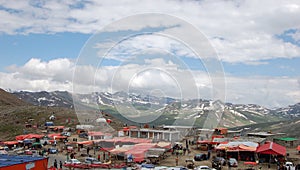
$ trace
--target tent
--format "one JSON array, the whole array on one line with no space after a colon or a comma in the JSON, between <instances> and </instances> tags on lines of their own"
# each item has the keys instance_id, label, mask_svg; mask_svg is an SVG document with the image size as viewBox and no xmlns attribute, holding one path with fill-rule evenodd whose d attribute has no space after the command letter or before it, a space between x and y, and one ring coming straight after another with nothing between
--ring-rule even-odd
<instances>
[{"instance_id":1,"label":"tent","mask_svg":"<svg viewBox=\"0 0 300 170\"><path fill-rule=\"evenodd\" d=\"M255 152L258 145L257 143L253 142L228 142L230 143L219 144L216 148L216 150L220 150L233 151L250 151Z\"/></svg>"},{"instance_id":2,"label":"tent","mask_svg":"<svg viewBox=\"0 0 300 170\"><path fill-rule=\"evenodd\" d=\"M19 143L18 141L6 141L2 143L5 145L15 145Z\"/></svg>"},{"instance_id":3,"label":"tent","mask_svg":"<svg viewBox=\"0 0 300 170\"><path fill-rule=\"evenodd\" d=\"M132 155L133 157L134 162L141 162L145 159L145 155L147 151L151 148L153 148L157 145L156 144L150 143L141 143L134 145L132 148L125 152L126 155Z\"/></svg>"},{"instance_id":4,"label":"tent","mask_svg":"<svg viewBox=\"0 0 300 170\"><path fill-rule=\"evenodd\" d=\"M116 148L110 151L112 154L117 154L124 153L131 149L133 146L125 146L117 148Z\"/></svg>"},{"instance_id":5,"label":"tent","mask_svg":"<svg viewBox=\"0 0 300 170\"><path fill-rule=\"evenodd\" d=\"M273 142L268 142L263 145L259 146L256 151L257 153L271 155L284 155L282 156L286 155L286 149L285 147L280 145Z\"/></svg>"},{"instance_id":6,"label":"tent","mask_svg":"<svg viewBox=\"0 0 300 170\"><path fill-rule=\"evenodd\" d=\"M26 135L22 135L16 136L16 140L33 139L34 138L39 139L43 137L45 135L33 134L28 134Z\"/></svg>"}]
</instances>

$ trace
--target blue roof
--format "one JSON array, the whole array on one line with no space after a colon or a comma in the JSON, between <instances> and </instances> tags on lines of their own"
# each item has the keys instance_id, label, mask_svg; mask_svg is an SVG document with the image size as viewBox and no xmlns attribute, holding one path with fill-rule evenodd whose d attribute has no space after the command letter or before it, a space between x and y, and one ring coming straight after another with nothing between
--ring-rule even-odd
<instances>
[{"instance_id":1,"label":"blue roof","mask_svg":"<svg viewBox=\"0 0 300 170\"><path fill-rule=\"evenodd\" d=\"M0 168L2 167L11 166L17 164L27 163L32 162L39 160L48 159L40 156L27 156L23 155L25 156L13 155L0 155Z\"/></svg>"}]
</instances>

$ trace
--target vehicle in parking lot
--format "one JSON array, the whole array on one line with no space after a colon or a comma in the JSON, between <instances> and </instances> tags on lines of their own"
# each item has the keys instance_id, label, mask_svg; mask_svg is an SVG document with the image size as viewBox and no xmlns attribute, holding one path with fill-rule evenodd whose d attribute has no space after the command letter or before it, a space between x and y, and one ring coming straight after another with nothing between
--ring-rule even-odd
<instances>
[{"instance_id":1,"label":"vehicle in parking lot","mask_svg":"<svg viewBox=\"0 0 300 170\"><path fill-rule=\"evenodd\" d=\"M48 151L50 154L54 154L58 153L58 150L55 148L49 148Z\"/></svg>"},{"instance_id":2,"label":"vehicle in parking lot","mask_svg":"<svg viewBox=\"0 0 300 170\"><path fill-rule=\"evenodd\" d=\"M196 170L211 170L211 168L207 166L206 166L202 165L204 166L199 166L194 169Z\"/></svg>"},{"instance_id":3,"label":"vehicle in parking lot","mask_svg":"<svg viewBox=\"0 0 300 170\"><path fill-rule=\"evenodd\" d=\"M222 164L220 165L225 166L226 165L226 161L225 158L221 157L213 157L212 162L212 164Z\"/></svg>"},{"instance_id":4,"label":"vehicle in parking lot","mask_svg":"<svg viewBox=\"0 0 300 170\"><path fill-rule=\"evenodd\" d=\"M194 156L194 160L197 161L207 160L207 155L203 153L199 153L201 154L197 154Z\"/></svg>"},{"instance_id":5,"label":"vehicle in parking lot","mask_svg":"<svg viewBox=\"0 0 300 170\"><path fill-rule=\"evenodd\" d=\"M289 170L295 170L296 169L293 163L291 162L285 162L285 168Z\"/></svg>"},{"instance_id":6,"label":"vehicle in parking lot","mask_svg":"<svg viewBox=\"0 0 300 170\"><path fill-rule=\"evenodd\" d=\"M236 159L234 158L229 158L228 162L228 166L231 167L237 167L238 165L238 163Z\"/></svg>"},{"instance_id":7,"label":"vehicle in parking lot","mask_svg":"<svg viewBox=\"0 0 300 170\"><path fill-rule=\"evenodd\" d=\"M71 133L69 132L62 132L61 135L64 136L70 137L71 135Z\"/></svg>"},{"instance_id":8,"label":"vehicle in parking lot","mask_svg":"<svg viewBox=\"0 0 300 170\"><path fill-rule=\"evenodd\" d=\"M80 133L79 136L81 138L86 138L87 139L88 138L88 134L84 132L82 133Z\"/></svg>"},{"instance_id":9,"label":"vehicle in parking lot","mask_svg":"<svg viewBox=\"0 0 300 170\"><path fill-rule=\"evenodd\" d=\"M65 164L81 164L81 162L79 160L75 159L71 159L66 161L65 160Z\"/></svg>"},{"instance_id":10,"label":"vehicle in parking lot","mask_svg":"<svg viewBox=\"0 0 300 170\"><path fill-rule=\"evenodd\" d=\"M223 165L224 167L226 164L226 160L222 157L213 157L212 162L212 168L221 169Z\"/></svg>"},{"instance_id":11,"label":"vehicle in parking lot","mask_svg":"<svg viewBox=\"0 0 300 170\"><path fill-rule=\"evenodd\" d=\"M86 159L85 157L85 163L90 164L100 164L102 163L95 158L91 157L87 157Z\"/></svg>"}]
</instances>

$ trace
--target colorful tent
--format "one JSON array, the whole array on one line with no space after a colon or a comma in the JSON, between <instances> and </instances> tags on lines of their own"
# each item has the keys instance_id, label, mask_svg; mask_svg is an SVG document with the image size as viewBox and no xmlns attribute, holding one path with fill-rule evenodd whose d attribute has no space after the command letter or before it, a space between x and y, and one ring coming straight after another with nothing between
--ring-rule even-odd
<instances>
[{"instance_id":1,"label":"colorful tent","mask_svg":"<svg viewBox=\"0 0 300 170\"><path fill-rule=\"evenodd\" d=\"M263 145L259 146L256 151L256 152L261 154L276 155L286 155L286 149L285 147L280 145L273 142L268 142Z\"/></svg>"}]
</instances>

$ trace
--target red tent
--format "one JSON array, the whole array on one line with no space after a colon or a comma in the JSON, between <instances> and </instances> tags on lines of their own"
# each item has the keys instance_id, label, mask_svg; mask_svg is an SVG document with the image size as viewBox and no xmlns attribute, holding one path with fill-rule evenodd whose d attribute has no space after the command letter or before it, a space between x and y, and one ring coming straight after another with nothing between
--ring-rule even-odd
<instances>
[{"instance_id":1,"label":"red tent","mask_svg":"<svg viewBox=\"0 0 300 170\"><path fill-rule=\"evenodd\" d=\"M132 148L125 152L126 155L130 155L131 154L133 156L134 160L134 162L141 162L145 159L145 155L147 151L151 148L155 147L156 145L157 144L149 143L139 143L141 144L137 144L132 147Z\"/></svg>"},{"instance_id":2,"label":"red tent","mask_svg":"<svg viewBox=\"0 0 300 170\"><path fill-rule=\"evenodd\" d=\"M300 145L298 145L297 150L300 151Z\"/></svg>"},{"instance_id":3,"label":"red tent","mask_svg":"<svg viewBox=\"0 0 300 170\"><path fill-rule=\"evenodd\" d=\"M6 141L2 143L4 143L4 145L13 145L18 144L18 141Z\"/></svg>"},{"instance_id":4,"label":"red tent","mask_svg":"<svg viewBox=\"0 0 300 170\"><path fill-rule=\"evenodd\" d=\"M26 135L22 135L16 136L16 140L18 140L31 139L35 138L39 139L43 137L45 135L33 134L28 134Z\"/></svg>"},{"instance_id":5,"label":"red tent","mask_svg":"<svg viewBox=\"0 0 300 170\"><path fill-rule=\"evenodd\" d=\"M276 155L286 155L286 149L285 147L278 144L272 142L268 142L263 145L259 146L256 151L256 152L261 154Z\"/></svg>"},{"instance_id":6,"label":"red tent","mask_svg":"<svg viewBox=\"0 0 300 170\"><path fill-rule=\"evenodd\" d=\"M51 138L57 137L62 135L59 133L54 133L52 134L48 134L48 137Z\"/></svg>"}]
</instances>

